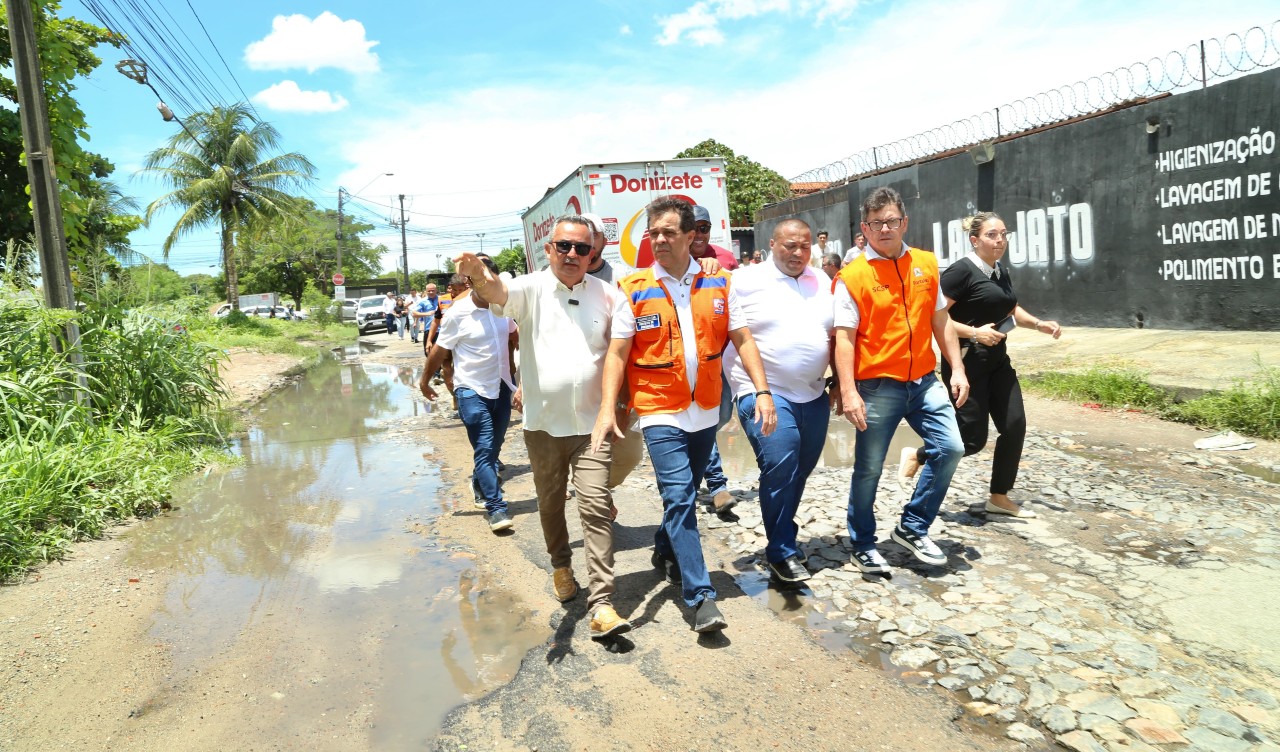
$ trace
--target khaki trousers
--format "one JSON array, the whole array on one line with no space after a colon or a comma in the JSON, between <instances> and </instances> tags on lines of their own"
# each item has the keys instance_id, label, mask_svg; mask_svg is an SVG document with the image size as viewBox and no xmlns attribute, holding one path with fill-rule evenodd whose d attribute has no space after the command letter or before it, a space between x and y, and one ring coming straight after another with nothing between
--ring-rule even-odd
<instances>
[{"instance_id":1,"label":"khaki trousers","mask_svg":"<svg viewBox=\"0 0 1280 752\"><path fill-rule=\"evenodd\" d=\"M571 549L565 514L565 506L568 481L572 474L583 535L588 575L588 612L592 612L600 605L611 605L611 598L615 591L613 570L614 562L613 528L610 518L611 496L608 486L612 449L608 443L598 454L590 451L590 435L555 437L545 432L525 430L524 435L534 479L541 524L553 568L571 567Z\"/></svg>"}]
</instances>

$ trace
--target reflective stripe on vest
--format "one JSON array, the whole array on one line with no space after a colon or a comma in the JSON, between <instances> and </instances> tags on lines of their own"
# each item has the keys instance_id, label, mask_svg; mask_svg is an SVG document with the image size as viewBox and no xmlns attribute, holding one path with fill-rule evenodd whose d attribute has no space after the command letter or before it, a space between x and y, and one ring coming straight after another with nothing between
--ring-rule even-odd
<instances>
[{"instance_id":1,"label":"reflective stripe on vest","mask_svg":"<svg viewBox=\"0 0 1280 752\"><path fill-rule=\"evenodd\" d=\"M889 378L899 381L913 381L933 371L937 363L932 347L932 317L937 304L938 272L936 256L929 252L909 247L895 260L885 259L870 261L861 253L838 273L837 280L844 283L859 311L860 318L856 335L856 379Z\"/></svg>"},{"instance_id":2,"label":"reflective stripe on vest","mask_svg":"<svg viewBox=\"0 0 1280 752\"><path fill-rule=\"evenodd\" d=\"M722 272L715 275L698 274L694 277L690 301L695 333L698 362L695 386L691 392L685 364L683 337L674 303L662 282L658 280L653 268L635 272L618 283L630 303L636 324L627 365L627 378L631 406L640 415L675 413L685 410L694 402L706 409L718 409L721 395L721 356L728 339L728 276Z\"/></svg>"}]
</instances>

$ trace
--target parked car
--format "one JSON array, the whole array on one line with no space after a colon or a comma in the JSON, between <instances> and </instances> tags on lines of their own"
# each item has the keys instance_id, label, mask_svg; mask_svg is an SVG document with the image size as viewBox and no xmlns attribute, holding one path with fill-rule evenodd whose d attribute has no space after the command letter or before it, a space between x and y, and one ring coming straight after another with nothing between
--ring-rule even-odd
<instances>
[{"instance_id":1,"label":"parked car","mask_svg":"<svg viewBox=\"0 0 1280 752\"><path fill-rule=\"evenodd\" d=\"M385 295L375 295L359 298L356 321L360 336L376 330L386 330L385 316L382 309Z\"/></svg>"},{"instance_id":2,"label":"parked car","mask_svg":"<svg viewBox=\"0 0 1280 752\"><path fill-rule=\"evenodd\" d=\"M286 306L275 306L259 305L242 308L241 312L248 316L253 316L265 318L270 318L274 308L274 317L280 319L286 319L290 316ZM292 312L293 318L297 320L304 320L307 318L306 314L296 310Z\"/></svg>"},{"instance_id":3,"label":"parked car","mask_svg":"<svg viewBox=\"0 0 1280 752\"><path fill-rule=\"evenodd\" d=\"M340 320L344 322L352 321L356 321L358 313L359 299L344 299L342 300L334 300L330 305L329 310L337 316L340 307Z\"/></svg>"}]
</instances>

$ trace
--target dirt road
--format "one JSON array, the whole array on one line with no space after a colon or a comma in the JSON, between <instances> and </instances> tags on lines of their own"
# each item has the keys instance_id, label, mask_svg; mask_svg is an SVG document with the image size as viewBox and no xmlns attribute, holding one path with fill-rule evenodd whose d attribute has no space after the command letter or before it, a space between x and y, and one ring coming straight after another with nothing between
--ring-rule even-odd
<instances>
[{"instance_id":1,"label":"dirt road","mask_svg":"<svg viewBox=\"0 0 1280 752\"><path fill-rule=\"evenodd\" d=\"M917 573L905 566L890 585L837 581L838 561L823 571L813 596L749 597L740 586L757 570L743 526L720 526L703 537L729 628L720 639L696 638L673 591L649 566L648 549L661 506L641 467L618 495L618 607L637 627L610 650L589 640L582 599L563 607L552 598L530 477L518 431L503 452L516 527L512 536L491 535L465 493L470 454L461 425L444 411L398 419L393 438L372 440L365 454L392 452L394 444L425 447L425 456L402 483L408 494L431 465L442 467L442 515L400 520L408 531L391 557L411 561L417 545L452 549L473 558L477 586L513 595L495 606L497 624L526 634L529 624L553 635L529 649L512 681L447 714L432 737L379 742L384 712L423 712L387 697L388 676L398 671L422 686L459 681L456 675L397 667L396 632L415 619L422 598L455 597L445 590L342 615L357 627L330 641L301 630L302 595L266 602L227 649L198 650L201 636L166 637L155 626L195 597L217 600L218 590L174 589L177 568L131 564L121 539L82 543L69 560L40 569L26 584L0 590L0 749L110 749L565 749L1020 749L1005 735L1025 720L1033 749L1049 744L1053 735L1111 750L1146 748L1124 719L1106 716L1102 689L1125 685L1132 667L1112 655L1130 644L1123 634L1150 632L1168 641L1151 676L1168 671L1170 690L1125 697L1168 727L1219 749L1261 749L1277 723L1265 689L1208 702L1229 666L1246 672L1251 658L1216 653L1211 645L1118 611L1106 625L1077 623L1108 611L1099 605L1077 615L1053 598L1124 599L1104 568L1085 571L1117 544L1156 563L1158 554L1131 546L1130 511L1093 500L1087 511L1053 503L1040 489L1060 486L1070 495L1072 474L1133 470L1204 492L1250 498L1275 486L1241 487L1236 473L1171 458L1187 453L1197 431L1144 418L1031 399L1027 412L1044 442L1028 471L1027 493L1044 504L1047 528L1028 532L967 522L964 499L949 499L945 537L958 562L951 572ZM1048 652L997 624L941 643L922 617L931 601L954 611L948 618L987 613L1053 634ZM841 623L853 641L897 651L929 640L948 665L884 671L877 653L823 647ZM1246 538L1212 537L1202 542L1210 560L1236 567L1253 543ZM1043 547L1062 537L1086 550L1078 567L1065 566ZM413 367L421 359L405 342L365 359ZM985 676L951 692L929 685L967 668ZM1280 467L1280 449L1265 442L1248 456L1259 468ZM1070 464L1048 438L1075 437L1081 465ZM999 662L1028 652L1058 673ZM1077 652L1096 634L1106 644L1095 657ZM1038 611L1023 598L1030 583L1040 583ZM477 648L473 674L498 658ZM1216 532L1240 525L1228 509ZM1071 713L1068 729L1057 712L1044 721L1045 707ZM1259 678L1246 676L1237 686L1242 693ZM1200 654L1171 653L1195 644ZM829 544L814 539L813 557Z\"/></svg>"}]
</instances>

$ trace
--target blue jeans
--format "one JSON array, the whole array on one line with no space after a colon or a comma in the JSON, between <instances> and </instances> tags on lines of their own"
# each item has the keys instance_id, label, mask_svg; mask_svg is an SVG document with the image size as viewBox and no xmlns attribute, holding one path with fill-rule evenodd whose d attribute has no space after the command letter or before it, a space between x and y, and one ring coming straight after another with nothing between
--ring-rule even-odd
<instances>
[{"instance_id":1,"label":"blue jeans","mask_svg":"<svg viewBox=\"0 0 1280 752\"><path fill-rule=\"evenodd\" d=\"M930 372L917 384L884 378L857 381L857 389L866 406L866 430L856 432L855 461L848 507L848 523L853 550L866 551L876 547L874 505L878 483L887 451L899 422L905 417L909 425L923 439L926 459L910 501L904 508L900 524L905 531L921 536L926 535L936 516L964 450L955 414L945 386Z\"/></svg>"},{"instance_id":2,"label":"blue jeans","mask_svg":"<svg viewBox=\"0 0 1280 752\"><path fill-rule=\"evenodd\" d=\"M759 493L762 516L767 538L766 559L776 563L798 554L797 540L798 528L794 520L807 480L823 451L830 417L829 397L825 394L807 403L792 402L774 394L777 422L776 430L770 436L763 436L759 425L753 418L757 396L749 393L738 400L738 419L754 451L760 472Z\"/></svg>"},{"instance_id":3,"label":"blue jeans","mask_svg":"<svg viewBox=\"0 0 1280 752\"><path fill-rule=\"evenodd\" d=\"M508 509L499 486L497 463L511 416L511 390L503 383L496 398L490 399L481 396L471 388L459 387L455 390L460 416L466 429L469 441L473 448L475 484L485 502L486 512L490 514Z\"/></svg>"},{"instance_id":4,"label":"blue jeans","mask_svg":"<svg viewBox=\"0 0 1280 752\"><path fill-rule=\"evenodd\" d=\"M694 607L705 599L715 599L717 593L711 585L703 554L696 521L696 493L715 440L715 426L691 433L671 426L650 426L642 431L655 472L664 508L662 523L655 535L655 551L660 557L677 562L682 576L682 598L687 606Z\"/></svg>"},{"instance_id":5,"label":"blue jeans","mask_svg":"<svg viewBox=\"0 0 1280 752\"><path fill-rule=\"evenodd\" d=\"M717 443L713 443L711 454L707 464L704 476L708 491L712 495L727 488L728 481L723 471L721 458ZM732 417L734 409L731 389L727 379L722 374L722 394L717 427L717 431L729 422Z\"/></svg>"},{"instance_id":6,"label":"blue jeans","mask_svg":"<svg viewBox=\"0 0 1280 752\"><path fill-rule=\"evenodd\" d=\"M397 330L397 317L392 313L385 313L384 318L385 324L388 335L394 334Z\"/></svg>"}]
</instances>

